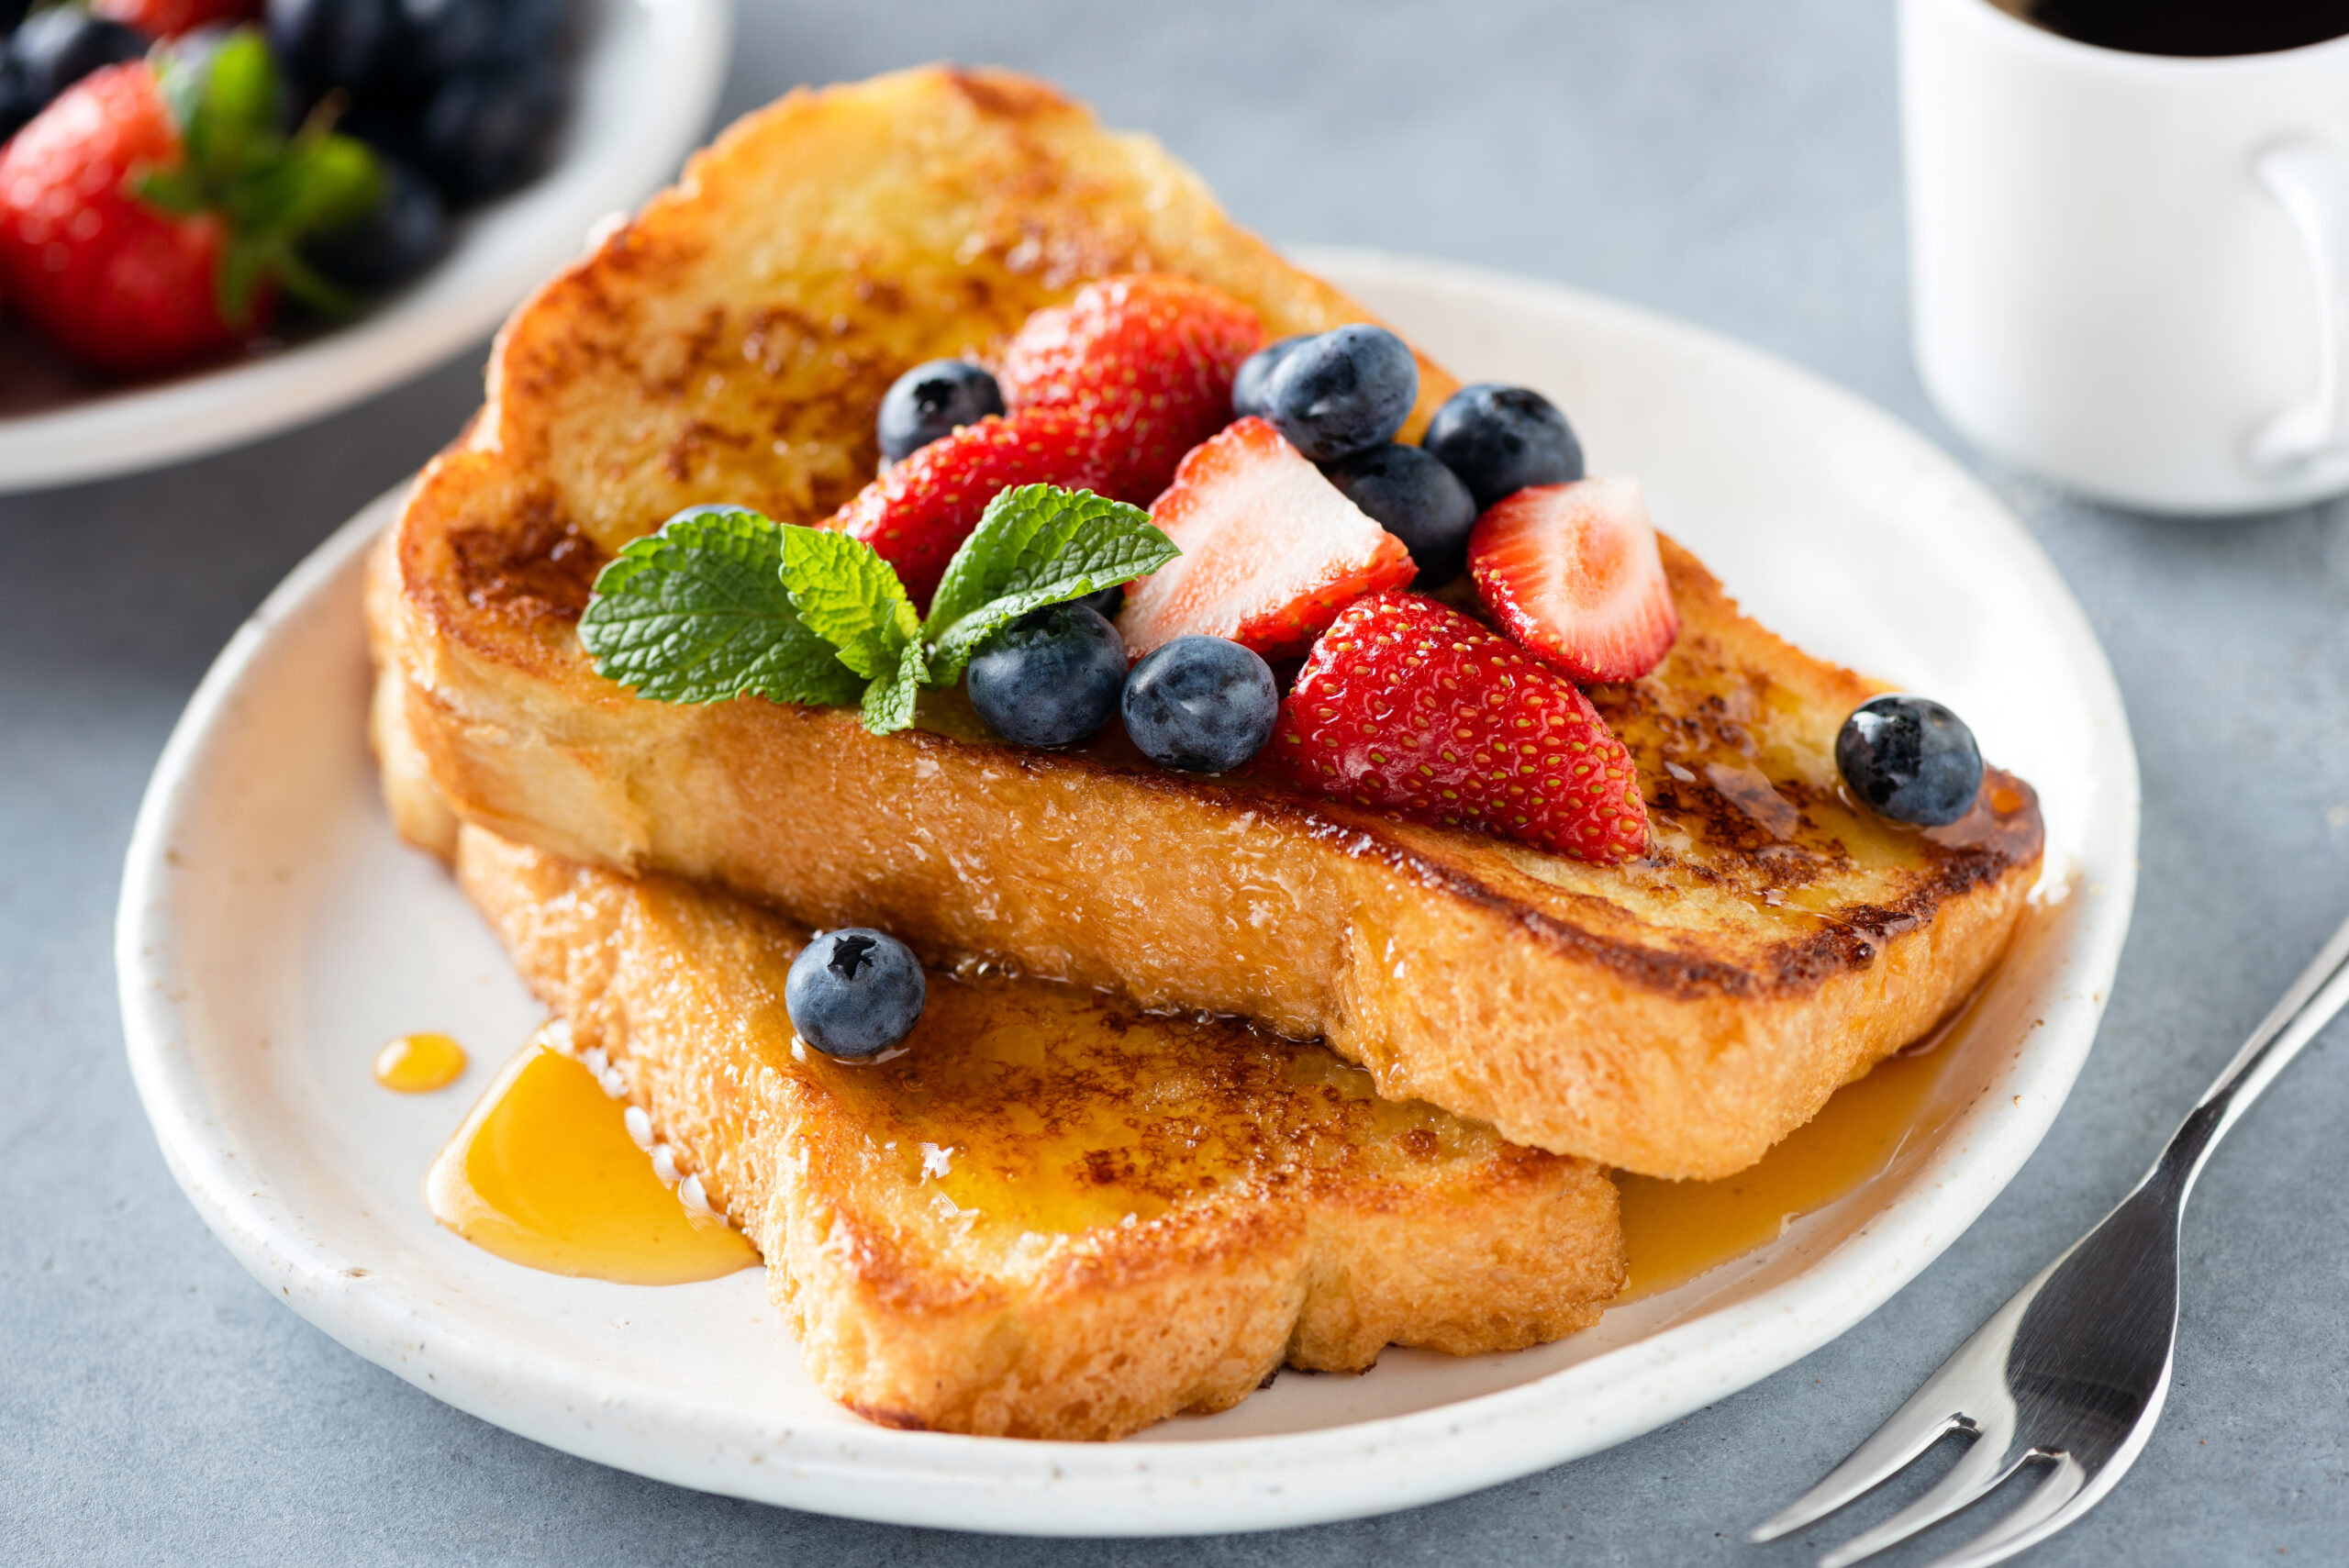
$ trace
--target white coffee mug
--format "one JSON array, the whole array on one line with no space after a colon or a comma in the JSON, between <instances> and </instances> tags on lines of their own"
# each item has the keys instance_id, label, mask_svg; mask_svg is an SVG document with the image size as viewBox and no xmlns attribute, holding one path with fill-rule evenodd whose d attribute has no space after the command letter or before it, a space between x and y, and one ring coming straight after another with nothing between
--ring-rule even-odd
<instances>
[{"instance_id":1,"label":"white coffee mug","mask_svg":"<svg viewBox=\"0 0 2349 1568\"><path fill-rule=\"evenodd\" d=\"M1926 388L1954 425L1990 451L2102 500L2167 513L2217 514L2277 507L2349 490L2349 37L2280 52L2221 58L2155 57L2090 46L2037 28L1986 0L1902 0L1900 49L1916 353Z\"/></svg>"}]
</instances>

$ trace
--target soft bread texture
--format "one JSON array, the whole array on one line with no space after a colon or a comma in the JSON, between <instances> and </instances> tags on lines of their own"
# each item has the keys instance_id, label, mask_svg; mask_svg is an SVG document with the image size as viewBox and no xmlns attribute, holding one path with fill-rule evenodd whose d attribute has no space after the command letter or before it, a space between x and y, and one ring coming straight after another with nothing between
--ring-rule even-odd
<instances>
[{"instance_id":1,"label":"soft bread texture","mask_svg":"<svg viewBox=\"0 0 2349 1568\"><path fill-rule=\"evenodd\" d=\"M815 925L882 925L940 962L973 953L1157 1005L1235 1012L1366 1065L1387 1097L1428 1100L1525 1143L1662 1177L1720 1177L1747 1166L1847 1082L1954 1010L1996 962L2036 875L2043 833L2029 787L1995 772L1968 819L1932 833L1896 828L1851 806L1831 761L1836 728L1877 686L1805 654L1745 618L1693 555L1664 541L1684 632L1653 674L1591 695L1634 755L1657 832L1647 860L1609 869L1286 791L1244 773L1204 781L1149 766L1115 733L1074 752L1023 751L990 741L957 695L926 696L918 730L875 739L849 712L741 700L696 708L646 703L593 674L573 630L604 553L691 501L743 501L787 521L816 521L870 469L873 406L893 373L943 347L996 344L1027 308L1097 273L1146 264L1190 272L1256 306L1277 333L1359 315L1226 222L1197 183L1150 144L1107 134L1046 89L1017 78L930 71L791 99L739 125L646 214L523 308L500 339L486 406L467 440L426 471L378 564L373 638L429 813L461 818L583 862L718 884Z\"/></svg>"},{"instance_id":2,"label":"soft bread texture","mask_svg":"<svg viewBox=\"0 0 2349 1568\"><path fill-rule=\"evenodd\" d=\"M574 1049L604 1048L656 1127L761 1251L811 1377L832 1396L870 1418L897 1427L1049 1439L1114 1439L1175 1412L1232 1407L1280 1367L1358 1371L1392 1342L1464 1354L1522 1348L1589 1326L1626 1275L1613 1185L1596 1164L1507 1145L1490 1128L1375 1095L1367 1075L1319 1047L1262 1036L1232 1023L1149 1017L1103 996L1049 983L932 974L929 1006L901 1057L855 1067L797 1050L782 999L786 970L807 933L763 910L660 876L635 881L466 828L455 842L459 881L505 940L527 983L570 1024Z\"/></svg>"},{"instance_id":3,"label":"soft bread texture","mask_svg":"<svg viewBox=\"0 0 2349 1568\"><path fill-rule=\"evenodd\" d=\"M740 121L689 162L681 181L520 309L500 336L472 445L529 480L529 504L609 552L691 503L718 502L756 507L779 520L815 522L872 480L879 456L873 418L887 385L916 362L959 354L992 361L1029 315L1098 276L1157 270L1189 274L1256 309L1271 339L1367 318L1360 307L1227 221L1201 180L1146 137L1108 132L1048 85L1008 72L930 68L790 96ZM1457 384L1425 363L1414 430Z\"/></svg>"}]
</instances>

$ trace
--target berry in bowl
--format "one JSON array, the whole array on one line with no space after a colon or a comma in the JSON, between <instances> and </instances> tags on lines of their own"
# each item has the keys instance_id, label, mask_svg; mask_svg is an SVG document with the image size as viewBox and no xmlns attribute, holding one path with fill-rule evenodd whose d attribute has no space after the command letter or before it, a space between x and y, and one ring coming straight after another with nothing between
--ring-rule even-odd
<instances>
[{"instance_id":1,"label":"berry in bowl","mask_svg":"<svg viewBox=\"0 0 2349 1568\"><path fill-rule=\"evenodd\" d=\"M729 17L726 0L100 0L36 11L0 44L0 491L127 472L250 439L319 416L413 374L484 334L603 217L670 175L716 97Z\"/></svg>"}]
</instances>

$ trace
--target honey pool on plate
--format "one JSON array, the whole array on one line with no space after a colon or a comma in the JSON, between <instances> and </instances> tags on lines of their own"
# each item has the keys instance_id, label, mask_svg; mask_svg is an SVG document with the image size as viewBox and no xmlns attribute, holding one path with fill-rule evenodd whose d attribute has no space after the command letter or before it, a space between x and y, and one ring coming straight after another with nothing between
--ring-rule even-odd
<instances>
[{"instance_id":1,"label":"honey pool on plate","mask_svg":"<svg viewBox=\"0 0 2349 1568\"><path fill-rule=\"evenodd\" d=\"M384 1088L408 1094L427 1093L448 1086L464 1073L468 1057L458 1042L444 1033L422 1032L399 1037L384 1046L373 1062L373 1077Z\"/></svg>"},{"instance_id":2,"label":"honey pool on plate","mask_svg":"<svg viewBox=\"0 0 2349 1568\"><path fill-rule=\"evenodd\" d=\"M427 1203L440 1223L498 1257L546 1272L640 1284L682 1284L719 1277L760 1262L749 1241L723 1222L691 1212L655 1174L651 1162L626 1131L621 1112L584 1064L534 1041L509 1063L434 1162L426 1182ZM1676 1182L1618 1173L1629 1268L1625 1301L1667 1290L1776 1238L1787 1221L1828 1204L1885 1168L1920 1125L1920 1109L1948 1055L1943 1048L1963 1021L1888 1059L1833 1095L1819 1115L1746 1171L1713 1182Z\"/></svg>"},{"instance_id":3,"label":"honey pool on plate","mask_svg":"<svg viewBox=\"0 0 2349 1568\"><path fill-rule=\"evenodd\" d=\"M543 1271L637 1284L685 1284L719 1277L759 1263L757 1251L724 1221L695 1214L656 1176L651 1161L627 1132L621 1110L582 1063L533 1041L508 1064L436 1159L426 1179L426 1201L437 1220L469 1241L511 1262Z\"/></svg>"},{"instance_id":4,"label":"honey pool on plate","mask_svg":"<svg viewBox=\"0 0 2349 1568\"><path fill-rule=\"evenodd\" d=\"M1664 1291L1775 1239L1789 1220L1828 1204L1885 1168L1920 1127L1920 1108L1948 1057L1937 1035L1928 1050L1893 1056L1832 1095L1818 1116L1775 1146L1756 1164L1731 1176L1709 1182L1677 1182L1619 1172L1617 1179L1630 1272L1622 1301Z\"/></svg>"}]
</instances>

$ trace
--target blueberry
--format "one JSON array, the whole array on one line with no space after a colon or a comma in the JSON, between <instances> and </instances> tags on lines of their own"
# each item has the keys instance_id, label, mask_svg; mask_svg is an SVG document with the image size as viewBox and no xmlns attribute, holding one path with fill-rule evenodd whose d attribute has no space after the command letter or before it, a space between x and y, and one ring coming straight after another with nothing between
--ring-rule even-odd
<instances>
[{"instance_id":1,"label":"blueberry","mask_svg":"<svg viewBox=\"0 0 2349 1568\"><path fill-rule=\"evenodd\" d=\"M384 75L393 64L398 39L398 0L267 0L264 15L266 36L281 66L312 95L333 87L355 89Z\"/></svg>"},{"instance_id":2,"label":"blueberry","mask_svg":"<svg viewBox=\"0 0 2349 1568\"><path fill-rule=\"evenodd\" d=\"M1191 635L1174 639L1140 661L1126 680L1121 705L1125 731L1142 752L1166 767L1202 773L1223 773L1246 762L1269 740L1278 714L1278 689L1264 659L1236 642L1210 636Z\"/></svg>"},{"instance_id":3,"label":"blueberry","mask_svg":"<svg viewBox=\"0 0 2349 1568\"><path fill-rule=\"evenodd\" d=\"M1891 695L1872 699L1848 717L1836 738L1836 760L1846 784L1873 811L1890 819L1927 827L1945 826L1971 811L1985 772L1975 737L1954 713L1937 702L1913 695Z\"/></svg>"},{"instance_id":4,"label":"blueberry","mask_svg":"<svg viewBox=\"0 0 2349 1568\"><path fill-rule=\"evenodd\" d=\"M498 8L498 59L522 59L529 54L560 54L571 34L571 0L507 0Z\"/></svg>"},{"instance_id":5,"label":"blueberry","mask_svg":"<svg viewBox=\"0 0 2349 1568\"><path fill-rule=\"evenodd\" d=\"M0 65L0 113L7 120L0 135L11 134L70 86L102 68L143 57L150 47L147 39L123 24L96 18L78 6L61 6L33 15L7 40L4 65Z\"/></svg>"},{"instance_id":6,"label":"blueberry","mask_svg":"<svg viewBox=\"0 0 2349 1568\"><path fill-rule=\"evenodd\" d=\"M1115 628L1100 613L1081 604L1066 603L1043 607L1016 621L983 643L967 668L967 692L980 717L997 735L1019 745L1064 747L1085 740L1101 728L1117 710L1129 667L1123 643Z\"/></svg>"},{"instance_id":7,"label":"blueberry","mask_svg":"<svg viewBox=\"0 0 2349 1568\"><path fill-rule=\"evenodd\" d=\"M506 58L503 44L505 6L497 0L395 0L397 67L409 80L429 83L469 67L495 63Z\"/></svg>"},{"instance_id":8,"label":"blueberry","mask_svg":"<svg viewBox=\"0 0 2349 1568\"><path fill-rule=\"evenodd\" d=\"M1417 364L1408 348L1394 333L1372 325L1349 325L1315 337L1288 350L1269 371L1263 395L1269 419L1298 451L1317 462L1331 461L1391 440L1409 415L1419 392Z\"/></svg>"},{"instance_id":9,"label":"blueberry","mask_svg":"<svg viewBox=\"0 0 2349 1568\"><path fill-rule=\"evenodd\" d=\"M507 0L499 9L500 32L497 49L501 58L517 59L529 55L555 52L563 47L571 16L571 0Z\"/></svg>"},{"instance_id":10,"label":"blueberry","mask_svg":"<svg viewBox=\"0 0 2349 1568\"><path fill-rule=\"evenodd\" d=\"M394 46L396 73L407 83L427 87L449 75L467 69L515 62L554 53L561 46L569 9L568 0L394 0L397 38Z\"/></svg>"},{"instance_id":11,"label":"blueberry","mask_svg":"<svg viewBox=\"0 0 2349 1568\"><path fill-rule=\"evenodd\" d=\"M384 195L373 211L357 224L306 245L303 255L319 272L333 282L365 292L387 291L415 278L440 258L449 246L449 226L445 208L435 187L403 161L379 154L378 164L384 180Z\"/></svg>"},{"instance_id":12,"label":"blueberry","mask_svg":"<svg viewBox=\"0 0 2349 1568\"><path fill-rule=\"evenodd\" d=\"M423 103L412 137L416 159L457 206L499 195L525 182L543 165L564 104L564 83L553 62L541 57L507 64L468 68L444 78Z\"/></svg>"},{"instance_id":13,"label":"blueberry","mask_svg":"<svg viewBox=\"0 0 2349 1568\"><path fill-rule=\"evenodd\" d=\"M1005 414L1006 406L996 379L985 369L963 360L942 359L918 365L898 377L883 397L877 419L877 434L884 456L893 462L966 425L974 424L988 416Z\"/></svg>"},{"instance_id":14,"label":"blueberry","mask_svg":"<svg viewBox=\"0 0 2349 1568\"><path fill-rule=\"evenodd\" d=\"M11 137L45 106L33 89L23 68L11 53L0 50L0 141Z\"/></svg>"},{"instance_id":15,"label":"blueberry","mask_svg":"<svg viewBox=\"0 0 2349 1568\"><path fill-rule=\"evenodd\" d=\"M1403 541L1419 568L1420 584L1436 587L1458 576L1464 566L1468 534L1479 513L1468 488L1446 465L1420 448L1390 443L1342 459L1327 469L1328 478L1364 513Z\"/></svg>"},{"instance_id":16,"label":"blueberry","mask_svg":"<svg viewBox=\"0 0 2349 1568\"><path fill-rule=\"evenodd\" d=\"M1128 598L1125 585L1120 585L1102 590L1071 602L1091 608L1107 619L1113 621L1123 609Z\"/></svg>"},{"instance_id":17,"label":"blueberry","mask_svg":"<svg viewBox=\"0 0 2349 1568\"><path fill-rule=\"evenodd\" d=\"M794 1030L807 1045L828 1055L852 1060L870 1059L898 1044L913 1030L926 1005L926 977L918 958L900 941L876 929L848 928L818 934L795 959L785 981L785 1002Z\"/></svg>"},{"instance_id":18,"label":"blueberry","mask_svg":"<svg viewBox=\"0 0 2349 1568\"><path fill-rule=\"evenodd\" d=\"M1482 383L1462 388L1437 409L1421 443L1464 481L1480 512L1506 496L1528 486L1575 482L1585 475L1584 459L1578 440L1562 412L1543 395L1526 388Z\"/></svg>"},{"instance_id":19,"label":"blueberry","mask_svg":"<svg viewBox=\"0 0 2349 1568\"><path fill-rule=\"evenodd\" d=\"M1232 391L1233 418L1267 416L1264 393L1272 371L1289 350L1310 339L1311 334L1298 334L1279 339L1260 350L1244 361L1235 375Z\"/></svg>"}]
</instances>

